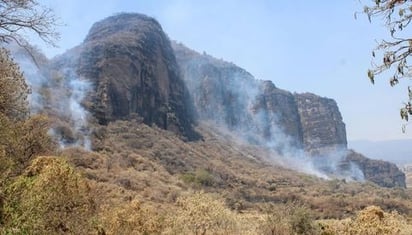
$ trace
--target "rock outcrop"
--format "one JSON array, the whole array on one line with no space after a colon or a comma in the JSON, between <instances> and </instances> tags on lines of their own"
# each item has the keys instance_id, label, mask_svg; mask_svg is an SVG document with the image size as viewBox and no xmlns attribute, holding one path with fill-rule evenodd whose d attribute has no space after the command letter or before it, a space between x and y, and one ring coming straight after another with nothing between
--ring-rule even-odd
<instances>
[{"instance_id":1,"label":"rock outcrop","mask_svg":"<svg viewBox=\"0 0 412 235\"><path fill-rule=\"evenodd\" d=\"M340 112L336 102L332 99L320 97L310 93L306 93L302 94L295 94L298 109L303 133L303 145L306 151L313 155L322 155L329 152L347 148L346 129Z\"/></svg>"},{"instance_id":2,"label":"rock outcrop","mask_svg":"<svg viewBox=\"0 0 412 235\"><path fill-rule=\"evenodd\" d=\"M193 131L192 126L195 120L193 114L193 105L186 87L180 75L172 47L168 38L157 21L152 18L139 14L118 14L98 22L93 25L82 45L55 59L54 63L56 68L68 66L74 67L79 76L90 81L93 85L94 92L90 92L86 103L89 110L100 124L106 124L111 121L119 119L126 119L136 114L143 118L144 123L150 125L155 124L161 128L173 131L191 139L195 139L199 136Z\"/></svg>"},{"instance_id":3,"label":"rock outcrop","mask_svg":"<svg viewBox=\"0 0 412 235\"><path fill-rule=\"evenodd\" d=\"M360 154L350 150L346 160L349 162L353 162L357 164L363 172L366 179L379 185L385 187L399 187L406 188L406 179L405 175L395 164L380 160L376 160L370 159Z\"/></svg>"},{"instance_id":4,"label":"rock outcrop","mask_svg":"<svg viewBox=\"0 0 412 235\"><path fill-rule=\"evenodd\" d=\"M196 109L201 119L210 120L225 124L231 129L241 129L244 133L253 134L263 137L265 141L269 140L278 145L291 144L295 147L301 147L313 155L319 154L338 149L343 149L347 147L345 126L337 105L334 100L307 93L301 94L295 94L278 88L270 81L256 80L251 74L231 63L216 59L208 55L195 52L178 43L172 43L176 56L182 71L184 80L188 85L190 92L193 96Z\"/></svg>"},{"instance_id":5,"label":"rock outcrop","mask_svg":"<svg viewBox=\"0 0 412 235\"><path fill-rule=\"evenodd\" d=\"M193 98L197 113L200 119L213 121L226 127L232 130L238 130L242 133L244 138L251 142L264 143L270 142L275 147L280 150L286 146L293 145L297 147L302 146L303 139L298 110L296 102L293 94L287 91L279 89L270 81L258 81L249 73L243 69L231 63L216 59L208 55L195 52L178 43L172 43L173 47L185 81Z\"/></svg>"},{"instance_id":6,"label":"rock outcrop","mask_svg":"<svg viewBox=\"0 0 412 235\"><path fill-rule=\"evenodd\" d=\"M178 63L181 68L183 77L194 100L195 107L199 118L221 124L238 133L240 137L252 143L262 144L275 149L281 153L285 151L289 154L302 150L306 152L308 156L313 156L315 163L319 163L316 167L328 175L343 176L350 179L359 180L365 179L386 187L405 186L405 176L395 165L382 161L374 161L347 149L346 128L337 104L333 99L321 97L310 93L294 94L278 88L270 81L256 80L251 74L231 63L216 59L204 53L200 54L187 48L181 44L172 43Z\"/></svg>"}]
</instances>

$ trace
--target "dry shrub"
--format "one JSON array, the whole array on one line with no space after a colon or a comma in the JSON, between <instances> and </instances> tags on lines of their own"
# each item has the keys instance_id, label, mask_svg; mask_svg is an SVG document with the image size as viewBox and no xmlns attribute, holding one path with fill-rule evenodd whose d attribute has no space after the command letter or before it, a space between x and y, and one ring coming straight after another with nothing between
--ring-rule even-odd
<instances>
[{"instance_id":1,"label":"dry shrub","mask_svg":"<svg viewBox=\"0 0 412 235\"><path fill-rule=\"evenodd\" d=\"M94 204L89 194L89 187L85 180L62 158L54 157L39 157L34 159L30 166L6 188L5 193L3 226L0 230L0 233L13 234L55 234L59 233L81 234L87 232L91 226L89 222L94 213Z\"/></svg>"},{"instance_id":2,"label":"dry shrub","mask_svg":"<svg viewBox=\"0 0 412 235\"><path fill-rule=\"evenodd\" d=\"M285 204L281 204L271 205L266 209L267 213L262 224L260 228L262 234L278 235L299 234L318 234L318 229L314 222L311 214L309 209L305 206L299 203L295 202L289 202Z\"/></svg>"},{"instance_id":3,"label":"dry shrub","mask_svg":"<svg viewBox=\"0 0 412 235\"><path fill-rule=\"evenodd\" d=\"M194 172L191 172L185 173L180 176L180 179L187 184L191 184L196 187L207 186L212 186L216 184L216 180L214 176L208 171L205 169L198 169Z\"/></svg>"},{"instance_id":4,"label":"dry shrub","mask_svg":"<svg viewBox=\"0 0 412 235\"><path fill-rule=\"evenodd\" d=\"M136 234L160 234L163 228L162 217L157 213L155 209L151 207L146 205L142 205L138 200L133 200L128 203L121 204L121 205L114 208L109 206L105 208L102 214L101 219L100 232L104 232L104 234L127 234L131 235Z\"/></svg>"},{"instance_id":5,"label":"dry shrub","mask_svg":"<svg viewBox=\"0 0 412 235\"><path fill-rule=\"evenodd\" d=\"M374 206L370 206L359 212L354 219L334 220L329 220L321 221L320 224L322 228L322 235L332 235L336 234L343 235L390 235L396 234L397 235L404 235L411 234L412 226L408 224L406 219L402 216L395 212L388 213L383 211L380 207Z\"/></svg>"},{"instance_id":6,"label":"dry shrub","mask_svg":"<svg viewBox=\"0 0 412 235\"><path fill-rule=\"evenodd\" d=\"M166 233L175 234L239 234L236 223L237 223L235 214L226 207L223 201L214 195L201 192L196 192L189 195L179 197L177 200L177 209L168 216L166 223L169 227L166 231Z\"/></svg>"},{"instance_id":7,"label":"dry shrub","mask_svg":"<svg viewBox=\"0 0 412 235\"><path fill-rule=\"evenodd\" d=\"M49 125L47 117L40 115L36 115L24 120L16 121L8 118L0 113L0 162L6 162L8 167L4 167L0 172L3 179L13 175L19 175L21 172L34 157L40 154L46 154L51 152L54 146L50 138L47 133Z\"/></svg>"}]
</instances>

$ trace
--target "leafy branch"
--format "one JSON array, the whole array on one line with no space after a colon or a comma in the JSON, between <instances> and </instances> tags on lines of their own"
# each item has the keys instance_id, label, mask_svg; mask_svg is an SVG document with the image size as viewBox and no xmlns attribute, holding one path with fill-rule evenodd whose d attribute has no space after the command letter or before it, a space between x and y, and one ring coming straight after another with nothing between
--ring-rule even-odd
<instances>
[{"instance_id":1,"label":"leafy branch","mask_svg":"<svg viewBox=\"0 0 412 235\"><path fill-rule=\"evenodd\" d=\"M412 20L412 1L404 0L375 0L368 6L364 6L363 13L367 15L369 22L376 18L381 19L384 23L390 36L390 40L383 40L379 42L377 47L372 52L372 65L367 74L373 85L375 82L375 78L385 72L390 72L389 83L391 87L395 86L403 79L412 77L412 68L408 61L412 53L412 38L408 37L406 30L411 22ZM408 100L400 110L401 119L408 121L411 114L412 116L412 87L408 87ZM381 55L377 58L377 54Z\"/></svg>"}]
</instances>

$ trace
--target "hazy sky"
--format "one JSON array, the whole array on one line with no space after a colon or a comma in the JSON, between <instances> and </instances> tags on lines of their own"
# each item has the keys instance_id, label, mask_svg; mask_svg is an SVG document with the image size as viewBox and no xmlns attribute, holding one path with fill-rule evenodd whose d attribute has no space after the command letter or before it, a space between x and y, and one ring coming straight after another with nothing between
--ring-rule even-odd
<instances>
[{"instance_id":1,"label":"hazy sky","mask_svg":"<svg viewBox=\"0 0 412 235\"><path fill-rule=\"evenodd\" d=\"M305 0L285 1L261 0L135 0L39 0L43 5L51 7L66 25L58 29L61 33L60 48L52 48L39 44L46 54L51 57L81 43L94 22L119 12L138 12L156 18L171 39L181 42L191 48L234 63L252 73L257 79L272 80L277 87L295 92L310 92L335 99L339 106L347 128L348 140L366 139L371 140L399 139L412 138L412 124L408 129L408 133L402 135L399 109L407 97L406 87L411 82L404 80L399 87L391 88L387 79L383 77L377 80L377 84L373 86L365 74L371 63L371 50L377 45L375 40L386 37L386 32L381 22L369 23L363 14L356 20L353 12L362 10L363 6L358 0L332 1L318 0L309 1Z\"/></svg>"}]
</instances>

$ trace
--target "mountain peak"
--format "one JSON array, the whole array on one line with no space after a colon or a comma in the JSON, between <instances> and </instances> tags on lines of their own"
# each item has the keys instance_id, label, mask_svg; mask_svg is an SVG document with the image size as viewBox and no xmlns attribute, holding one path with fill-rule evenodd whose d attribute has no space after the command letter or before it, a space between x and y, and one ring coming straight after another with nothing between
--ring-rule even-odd
<instances>
[{"instance_id":1,"label":"mountain peak","mask_svg":"<svg viewBox=\"0 0 412 235\"><path fill-rule=\"evenodd\" d=\"M94 23L84 41L87 42L98 40L105 40L109 38L115 37L119 35L119 33L132 35L143 34L153 32L161 32L162 30L161 26L155 19L142 14L136 13L118 13L120 14L113 15L95 23Z\"/></svg>"}]
</instances>

